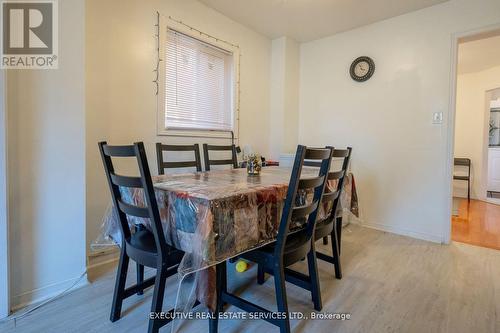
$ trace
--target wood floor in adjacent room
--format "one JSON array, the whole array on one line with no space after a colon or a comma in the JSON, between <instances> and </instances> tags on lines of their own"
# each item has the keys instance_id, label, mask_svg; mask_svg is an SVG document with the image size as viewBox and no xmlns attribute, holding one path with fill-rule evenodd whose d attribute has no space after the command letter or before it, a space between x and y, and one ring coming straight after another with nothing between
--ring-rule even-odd
<instances>
[{"instance_id":1,"label":"wood floor in adjacent room","mask_svg":"<svg viewBox=\"0 0 500 333\"><path fill-rule=\"evenodd\" d=\"M441 245L356 226L348 226L344 233L343 264L344 278L340 280L333 279L333 267L323 262L319 264L322 286L323 312L342 312L352 314L349 321L292 321L292 332L451 332L500 332L500 251L454 242L450 245ZM5 333L18 332L137 332L144 333L147 328L147 317L151 300L151 290L140 296L134 296L125 301L123 318L115 323L108 321L115 275L109 272L90 285L81 288L51 303L20 320L0 324L0 331ZM245 273L236 273L231 264L229 270L233 276L228 280L230 289L267 308L274 309L274 285L271 277L261 287L255 283L255 266ZM277 328L263 321L244 321L229 320L220 322L219 332L278 332ZM289 311L311 312L310 293L287 283ZM208 332L208 322L204 320L185 322L180 332ZM171 307L175 294L173 280L169 280L165 301ZM171 332L169 324L160 332ZM306 262L297 265L304 270ZM235 307L229 307L229 311L236 311Z\"/></svg>"},{"instance_id":2,"label":"wood floor in adjacent room","mask_svg":"<svg viewBox=\"0 0 500 333\"><path fill-rule=\"evenodd\" d=\"M454 204L458 206L458 212L453 213L457 215L452 216L452 240L469 244L500 250L500 205L485 202L477 200L472 200L469 202L465 199L461 199L453 198L459 201Z\"/></svg>"}]
</instances>

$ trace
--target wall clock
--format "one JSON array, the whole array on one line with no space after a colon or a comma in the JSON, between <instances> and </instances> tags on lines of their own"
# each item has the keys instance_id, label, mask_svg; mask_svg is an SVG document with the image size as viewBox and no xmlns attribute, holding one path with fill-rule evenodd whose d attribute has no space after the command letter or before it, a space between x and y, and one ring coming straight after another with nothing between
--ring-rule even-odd
<instances>
[{"instance_id":1,"label":"wall clock","mask_svg":"<svg viewBox=\"0 0 500 333\"><path fill-rule=\"evenodd\" d=\"M369 57L365 56L357 57L353 62L350 67L350 74L353 80L359 82L363 82L368 80L374 74L375 68L375 64L373 60Z\"/></svg>"}]
</instances>

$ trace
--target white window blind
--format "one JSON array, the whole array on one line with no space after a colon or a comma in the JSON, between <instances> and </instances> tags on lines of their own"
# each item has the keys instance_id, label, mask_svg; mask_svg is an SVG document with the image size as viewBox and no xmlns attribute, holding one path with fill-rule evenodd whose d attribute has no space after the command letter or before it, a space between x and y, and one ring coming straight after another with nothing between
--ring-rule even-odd
<instances>
[{"instance_id":1,"label":"white window blind","mask_svg":"<svg viewBox=\"0 0 500 333\"><path fill-rule=\"evenodd\" d=\"M166 129L185 129L229 131L233 130L232 81L232 54L226 51L171 29L168 29L166 47L165 124Z\"/></svg>"}]
</instances>

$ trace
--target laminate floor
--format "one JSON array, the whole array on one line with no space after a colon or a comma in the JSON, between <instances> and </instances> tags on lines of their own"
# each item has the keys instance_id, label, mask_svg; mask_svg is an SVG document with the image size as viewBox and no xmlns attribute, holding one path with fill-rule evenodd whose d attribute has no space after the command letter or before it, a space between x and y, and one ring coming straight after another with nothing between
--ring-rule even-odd
<instances>
[{"instance_id":1,"label":"laminate floor","mask_svg":"<svg viewBox=\"0 0 500 333\"><path fill-rule=\"evenodd\" d=\"M320 261L319 268L322 285L323 312L350 313L350 320L292 320L292 332L451 332L500 332L500 251L453 242L451 245L440 245L357 226L351 225L343 230L343 280L333 279L333 266ZM11 321L0 324L0 332L8 333L19 332L146 332L152 291L148 290L143 296L134 296L125 301L123 318L115 323L108 321L114 281L114 272L108 272L94 282L75 291L45 306L17 322ZM272 310L275 304L273 279L269 278L263 286L256 285L256 266L243 273L236 273L232 264L228 267L230 272L229 289ZM278 332L277 328L263 321L237 320L225 320L220 322L219 331L224 333L263 332ZM287 283L289 310L310 313L312 306L309 293ZM208 332L208 320L193 320L184 322L180 332ZM165 299L166 306L172 305L175 295L175 281L173 276L167 289ZM307 262L300 262L296 268L305 271ZM170 325L166 325L160 332L170 332ZM233 307L229 307L228 311L238 311ZM318 242L318 248L327 249ZM196 311L206 311L201 307Z\"/></svg>"}]
</instances>

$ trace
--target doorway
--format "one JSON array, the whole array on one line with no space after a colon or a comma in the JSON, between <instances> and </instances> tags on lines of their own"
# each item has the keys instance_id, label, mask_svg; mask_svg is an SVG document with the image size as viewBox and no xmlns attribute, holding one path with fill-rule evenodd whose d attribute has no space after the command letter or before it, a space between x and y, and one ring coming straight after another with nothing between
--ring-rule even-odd
<instances>
[{"instance_id":1,"label":"doorway","mask_svg":"<svg viewBox=\"0 0 500 333\"><path fill-rule=\"evenodd\" d=\"M500 29L459 39L458 44L456 83L453 185L452 195L453 199L451 225L451 240L500 250L500 199L495 203L495 193L496 185L500 185L500 128L497 134L495 129L500 126L500 77ZM499 146L492 146L496 139ZM496 103L499 104L497 113Z\"/></svg>"},{"instance_id":2,"label":"doorway","mask_svg":"<svg viewBox=\"0 0 500 333\"><path fill-rule=\"evenodd\" d=\"M487 102L489 102L487 106L489 113L488 135L489 139L488 146L488 170L486 194L488 202L500 205L500 87L498 88L487 92Z\"/></svg>"}]
</instances>

